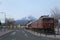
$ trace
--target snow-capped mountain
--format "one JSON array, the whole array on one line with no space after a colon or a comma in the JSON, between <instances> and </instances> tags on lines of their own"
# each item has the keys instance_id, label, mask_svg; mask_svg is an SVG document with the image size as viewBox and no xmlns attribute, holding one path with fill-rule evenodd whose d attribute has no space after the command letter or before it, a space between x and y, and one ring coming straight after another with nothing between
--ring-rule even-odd
<instances>
[{"instance_id":1,"label":"snow-capped mountain","mask_svg":"<svg viewBox=\"0 0 60 40\"><path fill-rule=\"evenodd\" d=\"M29 22L27 21L33 21L38 20L36 18L32 16L27 16L29 17L25 17L19 20L17 20L16 19L15 24L25 24Z\"/></svg>"}]
</instances>

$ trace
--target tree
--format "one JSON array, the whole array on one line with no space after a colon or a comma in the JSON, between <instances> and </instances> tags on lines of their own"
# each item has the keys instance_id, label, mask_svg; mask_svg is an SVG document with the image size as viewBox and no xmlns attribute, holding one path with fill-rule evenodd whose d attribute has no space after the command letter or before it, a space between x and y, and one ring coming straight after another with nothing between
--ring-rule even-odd
<instances>
[{"instance_id":1,"label":"tree","mask_svg":"<svg viewBox=\"0 0 60 40\"><path fill-rule=\"evenodd\" d=\"M8 27L9 25L9 30L12 26L12 30L14 28L14 24L15 20L12 18L6 18L5 23Z\"/></svg>"},{"instance_id":2,"label":"tree","mask_svg":"<svg viewBox=\"0 0 60 40\"><path fill-rule=\"evenodd\" d=\"M8 26L9 24L9 26L14 24L14 19L12 18L7 18L5 22Z\"/></svg>"},{"instance_id":3,"label":"tree","mask_svg":"<svg viewBox=\"0 0 60 40\"><path fill-rule=\"evenodd\" d=\"M54 19L60 19L60 10L57 8L55 8L51 10L51 17L54 17Z\"/></svg>"},{"instance_id":4,"label":"tree","mask_svg":"<svg viewBox=\"0 0 60 40\"><path fill-rule=\"evenodd\" d=\"M51 10L51 17L55 18L54 19L55 27L57 27L58 28L58 32L59 34L59 26L60 14L60 10L57 8L53 8L55 9Z\"/></svg>"},{"instance_id":5,"label":"tree","mask_svg":"<svg viewBox=\"0 0 60 40\"><path fill-rule=\"evenodd\" d=\"M0 20L0 22L0 27L2 24Z\"/></svg>"}]
</instances>

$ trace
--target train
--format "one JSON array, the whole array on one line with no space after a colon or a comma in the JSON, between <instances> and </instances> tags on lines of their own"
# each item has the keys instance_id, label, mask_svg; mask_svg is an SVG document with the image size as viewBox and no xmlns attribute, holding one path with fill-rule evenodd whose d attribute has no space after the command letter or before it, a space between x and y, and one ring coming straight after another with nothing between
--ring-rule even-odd
<instances>
[{"instance_id":1,"label":"train","mask_svg":"<svg viewBox=\"0 0 60 40\"><path fill-rule=\"evenodd\" d=\"M28 29L32 29L41 31L46 32L55 33L54 27L55 29L54 24L54 18L50 17L40 17L39 19L33 22L28 23L26 28Z\"/></svg>"}]
</instances>

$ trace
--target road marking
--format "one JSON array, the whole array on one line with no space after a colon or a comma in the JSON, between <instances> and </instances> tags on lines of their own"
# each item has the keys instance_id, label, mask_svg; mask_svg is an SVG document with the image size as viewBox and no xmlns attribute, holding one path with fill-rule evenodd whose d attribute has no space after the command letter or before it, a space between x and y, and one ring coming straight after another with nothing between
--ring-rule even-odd
<instances>
[{"instance_id":1,"label":"road marking","mask_svg":"<svg viewBox=\"0 0 60 40\"><path fill-rule=\"evenodd\" d=\"M20 30L15 30L18 31Z\"/></svg>"},{"instance_id":2,"label":"road marking","mask_svg":"<svg viewBox=\"0 0 60 40\"><path fill-rule=\"evenodd\" d=\"M24 31L21 32L26 33Z\"/></svg>"},{"instance_id":3,"label":"road marking","mask_svg":"<svg viewBox=\"0 0 60 40\"><path fill-rule=\"evenodd\" d=\"M25 34L26 37L29 37L27 36L29 35Z\"/></svg>"},{"instance_id":4,"label":"road marking","mask_svg":"<svg viewBox=\"0 0 60 40\"><path fill-rule=\"evenodd\" d=\"M13 32L12 34L11 32L11 35L15 35L16 33L17 32Z\"/></svg>"},{"instance_id":5,"label":"road marking","mask_svg":"<svg viewBox=\"0 0 60 40\"><path fill-rule=\"evenodd\" d=\"M17 39L13 39L11 40L15 40Z\"/></svg>"},{"instance_id":6,"label":"road marking","mask_svg":"<svg viewBox=\"0 0 60 40\"><path fill-rule=\"evenodd\" d=\"M29 36L25 33L26 32L22 30L22 33L27 37Z\"/></svg>"}]
</instances>

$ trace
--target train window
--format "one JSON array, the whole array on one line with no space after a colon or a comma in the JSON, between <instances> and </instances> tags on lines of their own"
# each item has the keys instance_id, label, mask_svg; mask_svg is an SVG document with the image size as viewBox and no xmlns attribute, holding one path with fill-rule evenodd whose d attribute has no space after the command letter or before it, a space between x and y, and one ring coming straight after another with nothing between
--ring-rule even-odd
<instances>
[{"instance_id":1,"label":"train window","mask_svg":"<svg viewBox=\"0 0 60 40\"><path fill-rule=\"evenodd\" d=\"M44 20L43 23L53 23L53 20Z\"/></svg>"},{"instance_id":2,"label":"train window","mask_svg":"<svg viewBox=\"0 0 60 40\"><path fill-rule=\"evenodd\" d=\"M50 23L53 23L53 20L50 20Z\"/></svg>"}]
</instances>

